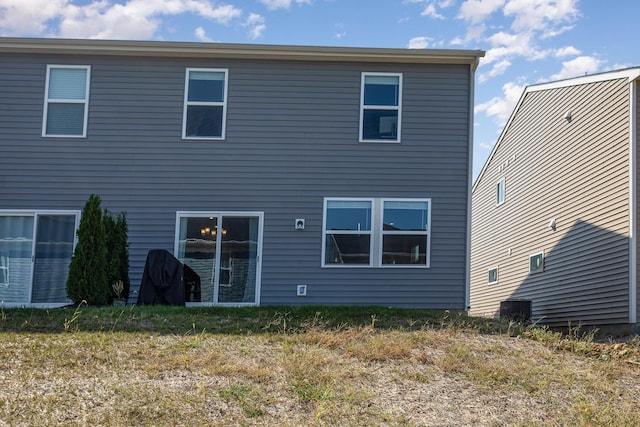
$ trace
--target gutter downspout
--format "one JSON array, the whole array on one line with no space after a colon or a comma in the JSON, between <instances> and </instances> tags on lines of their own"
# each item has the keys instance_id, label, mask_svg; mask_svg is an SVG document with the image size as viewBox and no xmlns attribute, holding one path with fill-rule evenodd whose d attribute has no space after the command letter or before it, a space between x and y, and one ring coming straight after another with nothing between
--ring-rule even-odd
<instances>
[{"instance_id":1,"label":"gutter downspout","mask_svg":"<svg viewBox=\"0 0 640 427\"><path fill-rule=\"evenodd\" d=\"M466 239L465 262L465 311L469 312L470 308L470 273L471 251L471 233L472 197L472 188L473 182L472 178L473 170L473 150L474 108L475 78L475 72L479 64L479 58L475 58L475 63L470 65L469 106L469 123L468 136L469 140L468 157L467 198Z\"/></svg>"}]
</instances>

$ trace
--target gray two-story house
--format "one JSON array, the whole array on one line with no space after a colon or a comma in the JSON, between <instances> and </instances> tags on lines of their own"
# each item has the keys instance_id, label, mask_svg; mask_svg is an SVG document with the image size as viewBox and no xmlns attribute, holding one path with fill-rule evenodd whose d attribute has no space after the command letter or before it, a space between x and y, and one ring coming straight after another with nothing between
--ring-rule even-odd
<instances>
[{"instance_id":1,"label":"gray two-story house","mask_svg":"<svg viewBox=\"0 0 640 427\"><path fill-rule=\"evenodd\" d=\"M214 305L305 304L364 304L465 310L468 302L468 266L470 239L470 178L474 74L481 51L381 49L122 41L0 38L0 300L6 305L53 306L66 304L65 283L81 210L90 193L100 195L104 207L113 212L126 212L129 226L131 301L135 300L149 249L167 249L199 276L200 290L193 304Z\"/></svg>"}]
</instances>

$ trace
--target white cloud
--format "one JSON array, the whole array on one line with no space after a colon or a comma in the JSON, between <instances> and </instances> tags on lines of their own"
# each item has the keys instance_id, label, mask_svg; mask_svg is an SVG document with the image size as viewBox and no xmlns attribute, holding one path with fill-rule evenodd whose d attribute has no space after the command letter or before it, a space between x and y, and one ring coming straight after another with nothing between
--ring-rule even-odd
<instances>
[{"instance_id":1,"label":"white cloud","mask_svg":"<svg viewBox=\"0 0 640 427\"><path fill-rule=\"evenodd\" d=\"M441 20L446 18L438 10L448 8L455 5L456 0L439 0L441 1L433 0L404 0L405 4L406 3L427 4L424 8L421 13L422 16L426 16L435 19L439 19Z\"/></svg>"},{"instance_id":2,"label":"white cloud","mask_svg":"<svg viewBox=\"0 0 640 427\"><path fill-rule=\"evenodd\" d=\"M532 45L531 35L527 33L514 34L510 34L503 32L498 32L487 39L493 47L487 50L485 57L481 59L481 65L487 65L494 62L502 61L506 58L517 56L530 57L536 52Z\"/></svg>"},{"instance_id":3,"label":"white cloud","mask_svg":"<svg viewBox=\"0 0 640 427\"><path fill-rule=\"evenodd\" d=\"M556 57L573 56L581 53L571 46L559 49L543 49L539 44L540 40L559 34L572 28L569 24L578 17L577 0L467 0L461 5L458 17L464 19L470 23L465 40L488 41L491 46L487 51L485 57L481 59L481 65L498 64L493 66L491 71L484 73L481 77L488 78L502 74L506 69L507 65L513 62L515 58L523 58L529 61L534 61L548 58L551 54ZM490 16L501 11L507 19L511 19L509 30L501 29L490 35L485 35L485 31L492 26L495 21Z\"/></svg>"},{"instance_id":4,"label":"white cloud","mask_svg":"<svg viewBox=\"0 0 640 427\"><path fill-rule=\"evenodd\" d=\"M489 78L496 77L505 73L506 71L512 64L509 60L502 60L494 65L490 71L486 73L480 74L478 77L479 82L483 82L489 79Z\"/></svg>"},{"instance_id":5,"label":"white cloud","mask_svg":"<svg viewBox=\"0 0 640 427\"><path fill-rule=\"evenodd\" d=\"M563 27L555 28L549 28L545 29L543 33L539 36L541 40L552 38L571 30L574 28L574 25L568 25Z\"/></svg>"},{"instance_id":6,"label":"white cloud","mask_svg":"<svg viewBox=\"0 0 640 427\"><path fill-rule=\"evenodd\" d=\"M438 13L434 4L430 4L425 7L421 14L423 16L427 16L436 19L444 19L444 16Z\"/></svg>"},{"instance_id":7,"label":"white cloud","mask_svg":"<svg viewBox=\"0 0 640 427\"><path fill-rule=\"evenodd\" d=\"M207 42L211 42L212 40L206 35L206 31L201 27L197 27L195 31L195 35L200 41Z\"/></svg>"},{"instance_id":8,"label":"white cloud","mask_svg":"<svg viewBox=\"0 0 640 427\"><path fill-rule=\"evenodd\" d=\"M545 30L552 24L570 21L578 16L577 4L577 0L510 0L505 4L504 11L505 16L514 18L511 28L516 31Z\"/></svg>"},{"instance_id":9,"label":"white cloud","mask_svg":"<svg viewBox=\"0 0 640 427\"><path fill-rule=\"evenodd\" d=\"M521 96L526 86L517 84L512 82L509 82L502 86L503 93L503 97L495 97L486 102L476 105L475 109L475 113L483 113L487 116L493 118L500 127L504 126Z\"/></svg>"},{"instance_id":10,"label":"white cloud","mask_svg":"<svg viewBox=\"0 0 640 427\"><path fill-rule=\"evenodd\" d=\"M77 38L145 39L152 38L160 27L163 17L185 14L195 14L219 24L226 24L242 16L242 10L230 5L216 6L207 0L131 0L119 3L108 0L97 0L79 6L70 0L54 0L50 1L36 0L27 1L21 0L0 0L0 27L3 35L48 35ZM48 28L54 21L59 28Z\"/></svg>"},{"instance_id":11,"label":"white cloud","mask_svg":"<svg viewBox=\"0 0 640 427\"><path fill-rule=\"evenodd\" d=\"M407 46L410 49L423 49L428 47L430 42L432 41L432 39L427 37L415 37L410 40Z\"/></svg>"},{"instance_id":12,"label":"white cloud","mask_svg":"<svg viewBox=\"0 0 640 427\"><path fill-rule=\"evenodd\" d=\"M479 25L472 25L467 29L466 40L484 41L484 33L486 29L486 25L482 24L477 24Z\"/></svg>"},{"instance_id":13,"label":"white cloud","mask_svg":"<svg viewBox=\"0 0 640 427\"><path fill-rule=\"evenodd\" d=\"M588 56L581 56L569 61L563 62L560 72L552 76L552 79L557 80L581 76L598 72L601 65L602 61L594 57Z\"/></svg>"},{"instance_id":14,"label":"white cloud","mask_svg":"<svg viewBox=\"0 0 640 427\"><path fill-rule=\"evenodd\" d=\"M573 56L580 55L581 51L572 46L568 46L566 47L560 48L555 50L554 52L554 56L559 58L560 57Z\"/></svg>"},{"instance_id":15,"label":"white cloud","mask_svg":"<svg viewBox=\"0 0 640 427\"><path fill-rule=\"evenodd\" d=\"M488 150L492 149L495 144L495 142L491 142L493 143L480 143L479 146L481 148Z\"/></svg>"},{"instance_id":16,"label":"white cloud","mask_svg":"<svg viewBox=\"0 0 640 427\"><path fill-rule=\"evenodd\" d=\"M636 64L632 63L616 63L611 66L607 67L601 71L623 70L621 69L624 69L629 68L637 66Z\"/></svg>"},{"instance_id":17,"label":"white cloud","mask_svg":"<svg viewBox=\"0 0 640 427\"><path fill-rule=\"evenodd\" d=\"M506 0L466 0L461 6L459 16L460 17L469 22L476 24L481 22L493 13L500 9L504 4Z\"/></svg>"},{"instance_id":18,"label":"white cloud","mask_svg":"<svg viewBox=\"0 0 640 427\"><path fill-rule=\"evenodd\" d=\"M94 2L82 7L69 5L63 9L59 27L59 35L63 37L81 38L113 39L125 34L125 38L134 39L151 38L161 23L156 19L157 13L152 13L142 4L136 2L124 5L118 4L111 5L105 1L101 2Z\"/></svg>"},{"instance_id":19,"label":"white cloud","mask_svg":"<svg viewBox=\"0 0 640 427\"><path fill-rule=\"evenodd\" d=\"M266 29L265 18L258 14L251 13L248 18L244 25L250 27L249 36L254 39L260 38Z\"/></svg>"},{"instance_id":20,"label":"white cloud","mask_svg":"<svg viewBox=\"0 0 640 427\"><path fill-rule=\"evenodd\" d=\"M311 0L260 0L260 2L266 6L270 10L283 9L287 9L291 7L292 3L301 4L311 4Z\"/></svg>"},{"instance_id":21,"label":"white cloud","mask_svg":"<svg viewBox=\"0 0 640 427\"><path fill-rule=\"evenodd\" d=\"M29 1L21 0L0 0L0 30L3 36L40 35L50 32L48 29L48 21L59 16L59 11L67 6L68 0L33 0Z\"/></svg>"}]
</instances>

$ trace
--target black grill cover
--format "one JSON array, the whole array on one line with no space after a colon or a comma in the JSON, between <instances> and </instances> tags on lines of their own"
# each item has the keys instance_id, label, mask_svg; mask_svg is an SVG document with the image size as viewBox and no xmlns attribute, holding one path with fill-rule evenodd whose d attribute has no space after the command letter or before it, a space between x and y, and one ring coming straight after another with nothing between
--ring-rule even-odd
<instances>
[{"instance_id":1,"label":"black grill cover","mask_svg":"<svg viewBox=\"0 0 640 427\"><path fill-rule=\"evenodd\" d=\"M138 298L137 305L185 305L185 290L183 266L169 251L157 249L148 252Z\"/></svg>"},{"instance_id":2,"label":"black grill cover","mask_svg":"<svg viewBox=\"0 0 640 427\"><path fill-rule=\"evenodd\" d=\"M183 278L185 286L185 296L187 302L201 302L201 283L199 275L191 268L187 265L183 263Z\"/></svg>"}]
</instances>

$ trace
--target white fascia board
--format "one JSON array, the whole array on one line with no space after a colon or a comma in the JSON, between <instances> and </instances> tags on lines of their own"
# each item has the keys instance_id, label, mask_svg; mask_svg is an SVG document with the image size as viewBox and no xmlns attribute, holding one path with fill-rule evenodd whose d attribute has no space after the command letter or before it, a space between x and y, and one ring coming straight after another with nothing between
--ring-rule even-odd
<instances>
[{"instance_id":1,"label":"white fascia board","mask_svg":"<svg viewBox=\"0 0 640 427\"><path fill-rule=\"evenodd\" d=\"M71 39L37 38L0 38L0 52L45 53L83 55L112 55L146 57L227 58L277 60L323 61L428 64L478 64L478 58L485 56L485 52L481 50L377 48L281 45L208 43L196 42L143 41L123 40Z\"/></svg>"},{"instance_id":2,"label":"white fascia board","mask_svg":"<svg viewBox=\"0 0 640 427\"><path fill-rule=\"evenodd\" d=\"M640 77L640 67L626 69L589 75L585 76L568 79L560 80L552 82L532 85L527 88L527 92L535 92L545 90L561 88L593 83L610 80L621 79L625 78L632 81Z\"/></svg>"}]
</instances>

